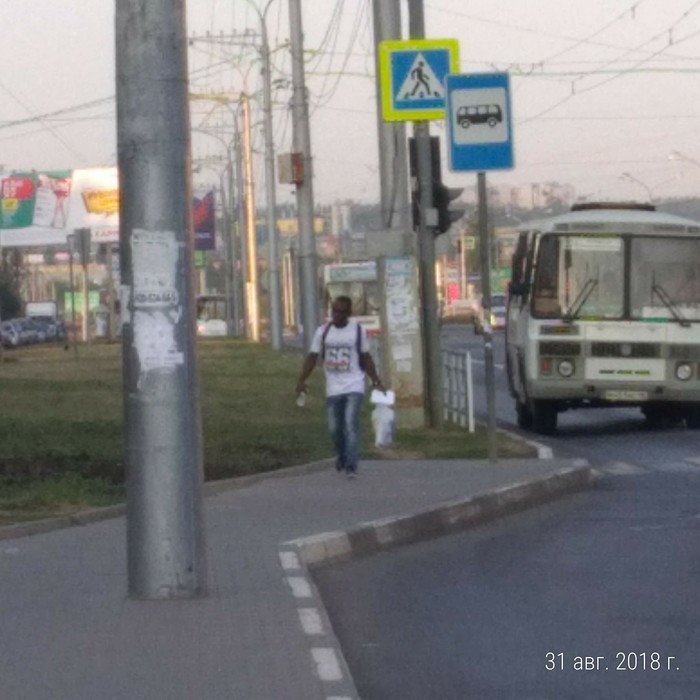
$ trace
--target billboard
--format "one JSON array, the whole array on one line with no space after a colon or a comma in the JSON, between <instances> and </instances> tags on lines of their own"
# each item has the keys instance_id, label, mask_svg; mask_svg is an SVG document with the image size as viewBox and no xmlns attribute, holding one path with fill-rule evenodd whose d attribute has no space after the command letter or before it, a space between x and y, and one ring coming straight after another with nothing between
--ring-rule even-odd
<instances>
[{"instance_id":1,"label":"billboard","mask_svg":"<svg viewBox=\"0 0 700 700\"><path fill-rule=\"evenodd\" d=\"M67 246L67 236L77 229L90 228L92 243L119 243L119 180L117 167L46 171L16 171L0 179L0 247ZM194 198L193 207L195 250L211 250L215 248L215 209L214 192L209 192L201 199Z\"/></svg>"},{"instance_id":2,"label":"billboard","mask_svg":"<svg viewBox=\"0 0 700 700\"><path fill-rule=\"evenodd\" d=\"M93 241L102 242L119 241L119 192L117 167L54 171L17 171L8 176L3 177L0 183L0 244L4 247L65 245L67 235L77 228L91 228Z\"/></svg>"}]
</instances>

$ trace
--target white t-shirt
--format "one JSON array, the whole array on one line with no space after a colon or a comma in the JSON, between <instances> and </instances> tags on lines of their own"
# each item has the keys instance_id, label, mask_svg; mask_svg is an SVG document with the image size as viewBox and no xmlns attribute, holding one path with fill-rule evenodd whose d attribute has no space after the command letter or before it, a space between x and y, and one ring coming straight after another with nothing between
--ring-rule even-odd
<instances>
[{"instance_id":1,"label":"white t-shirt","mask_svg":"<svg viewBox=\"0 0 700 700\"><path fill-rule=\"evenodd\" d=\"M365 393L365 372L360 368L357 347L357 321L350 319L345 327L339 328L331 324L324 342L325 348L325 357L321 358L323 363L326 380L326 396L332 396L348 393ZM322 337L328 324L324 324L316 330L309 352L321 354ZM360 346L361 352L369 352L369 346L366 329L360 326Z\"/></svg>"}]
</instances>

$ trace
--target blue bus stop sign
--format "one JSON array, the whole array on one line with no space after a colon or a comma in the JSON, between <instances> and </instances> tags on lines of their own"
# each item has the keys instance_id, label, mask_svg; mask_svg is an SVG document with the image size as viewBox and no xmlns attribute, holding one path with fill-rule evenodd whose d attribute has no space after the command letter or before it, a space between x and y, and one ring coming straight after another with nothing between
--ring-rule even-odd
<instances>
[{"instance_id":1,"label":"blue bus stop sign","mask_svg":"<svg viewBox=\"0 0 700 700\"><path fill-rule=\"evenodd\" d=\"M508 73L484 73L480 74L451 74L446 77L446 119L449 144L448 161L451 171L483 171L514 168L509 79Z\"/></svg>"}]
</instances>

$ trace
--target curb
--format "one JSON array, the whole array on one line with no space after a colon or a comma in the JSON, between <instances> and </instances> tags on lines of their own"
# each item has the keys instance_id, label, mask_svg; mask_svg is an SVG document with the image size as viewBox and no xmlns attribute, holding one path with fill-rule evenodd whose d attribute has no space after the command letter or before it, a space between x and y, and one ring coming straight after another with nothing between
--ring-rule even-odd
<instances>
[{"instance_id":1,"label":"curb","mask_svg":"<svg viewBox=\"0 0 700 700\"><path fill-rule=\"evenodd\" d=\"M331 563L429 539L461 530L553 500L558 497L585 489L594 482L594 473L586 460L574 460L574 466L562 469L544 478L520 482L471 497L447 502L404 516L387 518L360 524L346 531L334 531L281 543L278 549L278 555L291 593L295 599L299 621L308 643L312 667L327 700L361 700L353 677L313 577L313 569Z\"/></svg>"},{"instance_id":2,"label":"curb","mask_svg":"<svg viewBox=\"0 0 700 700\"><path fill-rule=\"evenodd\" d=\"M60 516L4 526L0 526L0 541L26 537L75 526L82 526L123 516L126 512L126 505L122 503L100 508L89 509L65 516ZM309 463L261 473L213 481L205 482L202 491L204 498L247 487L268 479L292 477L323 470L334 464L333 457ZM512 438L530 445L537 450L538 459L551 459L554 455L549 447L530 441L515 433L499 428L498 432L507 434Z\"/></svg>"},{"instance_id":3,"label":"curb","mask_svg":"<svg viewBox=\"0 0 700 700\"><path fill-rule=\"evenodd\" d=\"M404 516L387 518L360 524L346 531L332 531L283 543L282 547L295 552L301 562L311 569L338 559L365 555L398 546L412 543L454 532L549 501L561 496L588 488L593 483L593 472L586 460L575 460L575 466L562 469L544 478L520 482L469 498L450 501Z\"/></svg>"}]
</instances>

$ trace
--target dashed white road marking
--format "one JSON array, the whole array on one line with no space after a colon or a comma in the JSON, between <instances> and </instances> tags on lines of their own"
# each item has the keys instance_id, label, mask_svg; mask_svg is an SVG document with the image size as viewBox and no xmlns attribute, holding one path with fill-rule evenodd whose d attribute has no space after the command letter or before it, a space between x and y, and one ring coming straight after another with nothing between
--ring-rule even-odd
<instances>
[{"instance_id":1,"label":"dashed white road marking","mask_svg":"<svg viewBox=\"0 0 700 700\"><path fill-rule=\"evenodd\" d=\"M297 598L311 598L312 596L311 586L305 577L287 577L287 581L292 589L292 594Z\"/></svg>"},{"instance_id":2,"label":"dashed white road marking","mask_svg":"<svg viewBox=\"0 0 700 700\"><path fill-rule=\"evenodd\" d=\"M305 633L311 636L324 634L324 630L321 616L316 608L298 608L298 612L301 625Z\"/></svg>"},{"instance_id":3,"label":"dashed white road marking","mask_svg":"<svg viewBox=\"0 0 700 700\"><path fill-rule=\"evenodd\" d=\"M296 570L300 569L300 565L298 556L296 552L288 551L280 551L279 556L283 569L288 570Z\"/></svg>"},{"instance_id":4,"label":"dashed white road marking","mask_svg":"<svg viewBox=\"0 0 700 700\"><path fill-rule=\"evenodd\" d=\"M337 681L342 680L343 676L337 656L334 649L325 647L311 648L311 653L313 660L316 665L316 670L320 679L324 681Z\"/></svg>"},{"instance_id":5,"label":"dashed white road marking","mask_svg":"<svg viewBox=\"0 0 700 700\"><path fill-rule=\"evenodd\" d=\"M685 461L700 466L700 457L687 457L686 456Z\"/></svg>"}]
</instances>

